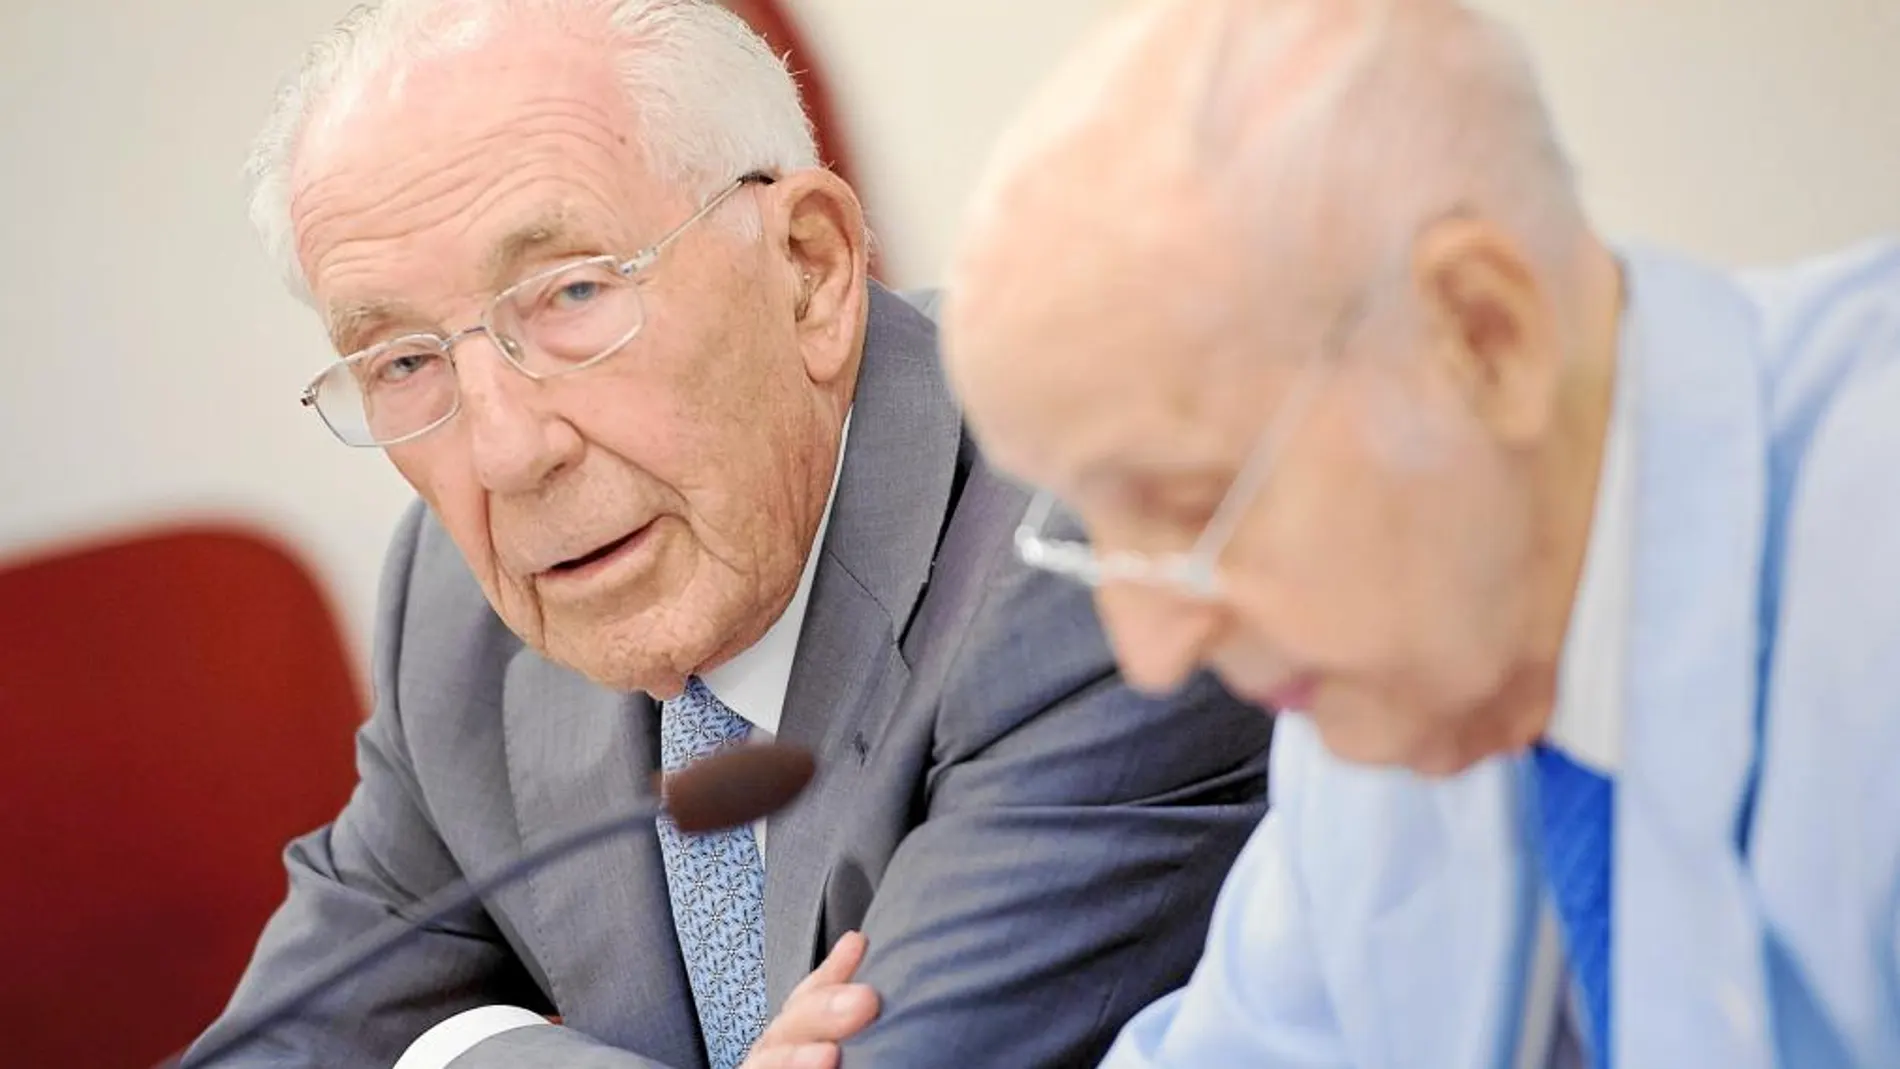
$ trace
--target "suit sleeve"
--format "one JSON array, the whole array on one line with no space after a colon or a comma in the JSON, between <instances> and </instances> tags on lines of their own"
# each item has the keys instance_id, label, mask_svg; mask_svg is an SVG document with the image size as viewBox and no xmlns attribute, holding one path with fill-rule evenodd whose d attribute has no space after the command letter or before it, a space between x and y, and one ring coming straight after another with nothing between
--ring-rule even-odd
<instances>
[{"instance_id":1,"label":"suit sleeve","mask_svg":"<svg viewBox=\"0 0 1900 1069\"><path fill-rule=\"evenodd\" d=\"M884 1012L870 1028L844 1044L844 1066L1008 1066L1023 1068L1095 1065L1122 1024L1143 1005L1186 979L1199 953L1219 882L1264 811L1270 720L1203 679L1168 701L1143 698L1119 680L1084 589L1014 567L995 580L945 686L923 794L924 817L893 854L864 921L870 949L858 977L886 995Z\"/></svg>"},{"instance_id":2,"label":"suit sleeve","mask_svg":"<svg viewBox=\"0 0 1900 1069\"><path fill-rule=\"evenodd\" d=\"M423 512L419 506L406 516L394 540L383 579L374 665L375 710L357 736L359 783L334 823L292 843L285 852L289 895L271 919L227 1010L198 1043L197 1050L250 1021L257 1010L291 990L329 961L338 948L414 908L421 900L463 878L425 806L411 766L395 701L406 613ZM506 1003L541 1012L553 1012L488 915L477 906L432 928L404 948L298 1016L219 1062L219 1069L362 1066L391 1066L417 1037L441 1021L481 1004ZM513 1043L560 1045L567 1030L550 1027L523 1030L550 1035L516 1038ZM459 1069L490 1064L490 1040L455 1062ZM617 1068L649 1065L630 1055L615 1055ZM538 1062L516 1056L505 1064L531 1066Z\"/></svg>"},{"instance_id":3,"label":"suit sleeve","mask_svg":"<svg viewBox=\"0 0 1900 1069\"><path fill-rule=\"evenodd\" d=\"M1283 720L1272 762L1274 807L1247 846L1221 892L1204 955L1190 983L1144 1010L1123 1032L1101 1069L1186 1069L1220 1065L1248 1065L1271 1069L1345 1069L1353 1063L1341 1040L1313 946L1295 858L1304 762L1318 744L1306 723Z\"/></svg>"}]
</instances>

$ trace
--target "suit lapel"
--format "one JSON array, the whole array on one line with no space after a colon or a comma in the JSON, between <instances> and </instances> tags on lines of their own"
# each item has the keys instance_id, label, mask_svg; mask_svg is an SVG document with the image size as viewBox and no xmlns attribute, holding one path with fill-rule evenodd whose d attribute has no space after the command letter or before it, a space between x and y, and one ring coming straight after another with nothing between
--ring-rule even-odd
<instances>
[{"instance_id":1,"label":"suit lapel","mask_svg":"<svg viewBox=\"0 0 1900 1069\"><path fill-rule=\"evenodd\" d=\"M832 856L831 838L852 811L858 776L910 677L898 645L929 577L956 477L961 436L960 418L937 364L934 329L926 318L887 291L873 287L865 347L853 408L851 432L782 716L779 738L814 750L820 777L796 804L768 822L766 947L768 999L773 1012L814 964L820 928L820 903Z\"/></svg>"},{"instance_id":2,"label":"suit lapel","mask_svg":"<svg viewBox=\"0 0 1900 1069\"><path fill-rule=\"evenodd\" d=\"M1622 373L1637 376L1638 479L1624 762L1617 778L1613 976L1616 1064L1760 1065L1768 1018L1762 926L1739 847L1757 752L1760 584L1764 538L1765 446L1758 329L1753 308L1726 280L1671 260L1639 253L1628 258L1635 330Z\"/></svg>"},{"instance_id":3,"label":"suit lapel","mask_svg":"<svg viewBox=\"0 0 1900 1069\"><path fill-rule=\"evenodd\" d=\"M652 835L637 832L579 854L530 876L528 932L543 963L558 1008L570 1025L598 1038L677 1066L700 1065L704 1057L673 927L660 852ZM612 692L525 649L511 660L504 684L505 749L522 842L528 850L616 811L633 809L651 791L650 778L657 764L657 722L650 699Z\"/></svg>"}]
</instances>

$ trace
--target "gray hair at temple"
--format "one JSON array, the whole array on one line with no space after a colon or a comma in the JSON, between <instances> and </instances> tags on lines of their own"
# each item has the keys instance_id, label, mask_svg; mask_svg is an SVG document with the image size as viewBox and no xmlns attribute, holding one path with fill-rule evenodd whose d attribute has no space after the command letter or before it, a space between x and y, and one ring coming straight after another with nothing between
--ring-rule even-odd
<instances>
[{"instance_id":1,"label":"gray hair at temple","mask_svg":"<svg viewBox=\"0 0 1900 1069\"><path fill-rule=\"evenodd\" d=\"M250 183L250 216L268 252L280 265L294 291L307 298L307 285L297 259L290 213L291 175L297 153L315 115L330 123L348 115L352 101L386 73L391 94L401 94L406 64L471 48L485 41L511 18L565 21L581 33L598 33L616 53L623 83L639 118L638 141L654 171L703 198L739 174L754 171L782 173L819 165L814 135L795 82L785 64L745 22L720 5L702 0L388 0L355 8L307 51L299 71L284 83L244 170Z\"/></svg>"},{"instance_id":2,"label":"gray hair at temple","mask_svg":"<svg viewBox=\"0 0 1900 1069\"><path fill-rule=\"evenodd\" d=\"M1260 259L1299 263L1306 274L1348 285L1393 276L1412 238L1434 220L1456 212L1484 216L1508 230L1539 269L1562 274L1589 226L1525 48L1507 27L1453 0L1150 0L1113 22L1072 58L1002 142L971 203L972 231L1045 165L1060 168L1071 140L1119 123L1114 136L1136 141L1111 168L1171 171L1170 188L1192 181L1227 233L1249 244ZM1166 70L1135 70L1150 61L1162 36ZM1069 180L1115 183L1098 170Z\"/></svg>"}]
</instances>

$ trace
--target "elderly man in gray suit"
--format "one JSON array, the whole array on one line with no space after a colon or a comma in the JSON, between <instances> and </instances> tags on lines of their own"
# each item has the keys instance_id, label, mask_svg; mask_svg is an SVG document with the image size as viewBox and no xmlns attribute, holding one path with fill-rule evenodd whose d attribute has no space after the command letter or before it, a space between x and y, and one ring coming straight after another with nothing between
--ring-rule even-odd
<instances>
[{"instance_id":1,"label":"elderly man in gray suit","mask_svg":"<svg viewBox=\"0 0 1900 1069\"><path fill-rule=\"evenodd\" d=\"M1221 879L1263 810L1268 721L1203 680L1165 702L1137 696L1119 678L1084 591L1018 565L1010 547L1027 499L973 448L938 371L932 322L868 280L864 216L850 188L819 165L792 78L764 45L721 7L685 0L398 0L354 13L282 94L254 158L254 217L347 356L312 380L304 399L345 443L382 448L424 502L402 522L387 566L374 668L375 711L359 737L360 787L335 823L289 847L289 892L213 1040L323 965L345 940L643 795L651 776L748 737L798 742L818 754L821 779L791 810L717 836L630 836L554 866L438 925L326 1002L233 1056L229 1065L479 1067L1061 1066L1091 1063L1135 1010L1188 977Z\"/></svg>"}]
</instances>

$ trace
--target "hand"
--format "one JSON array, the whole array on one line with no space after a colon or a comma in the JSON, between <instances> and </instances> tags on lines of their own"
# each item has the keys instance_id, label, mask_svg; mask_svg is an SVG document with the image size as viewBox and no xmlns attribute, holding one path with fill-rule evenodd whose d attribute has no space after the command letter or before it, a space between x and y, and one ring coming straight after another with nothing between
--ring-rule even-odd
<instances>
[{"instance_id":1,"label":"hand","mask_svg":"<svg viewBox=\"0 0 1900 1069\"><path fill-rule=\"evenodd\" d=\"M824 961L794 989L779 1013L751 1049L740 1069L837 1069L840 1057L838 1042L860 1031L876 1017L880 1005L876 993L866 985L849 983L864 955L868 943L862 933L850 932L841 938Z\"/></svg>"}]
</instances>

